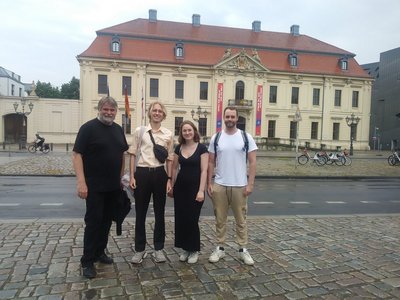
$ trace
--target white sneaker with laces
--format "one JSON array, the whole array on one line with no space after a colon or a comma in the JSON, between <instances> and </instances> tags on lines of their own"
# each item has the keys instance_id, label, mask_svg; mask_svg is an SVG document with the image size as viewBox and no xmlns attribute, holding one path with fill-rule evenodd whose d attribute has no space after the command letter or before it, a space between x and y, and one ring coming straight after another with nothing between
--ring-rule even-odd
<instances>
[{"instance_id":1,"label":"white sneaker with laces","mask_svg":"<svg viewBox=\"0 0 400 300\"><path fill-rule=\"evenodd\" d=\"M247 249L245 248L243 248L239 250L239 258L247 265L254 265L254 261L251 256Z\"/></svg>"},{"instance_id":2,"label":"white sneaker with laces","mask_svg":"<svg viewBox=\"0 0 400 300\"><path fill-rule=\"evenodd\" d=\"M179 259L181 262L185 262L188 258L190 254L191 253L187 251L183 251L179 257Z\"/></svg>"},{"instance_id":3,"label":"white sneaker with laces","mask_svg":"<svg viewBox=\"0 0 400 300\"><path fill-rule=\"evenodd\" d=\"M193 264L197 262L198 260L199 254L196 250L195 252L191 252L188 258L188 262L189 264Z\"/></svg>"},{"instance_id":4,"label":"white sneaker with laces","mask_svg":"<svg viewBox=\"0 0 400 300\"><path fill-rule=\"evenodd\" d=\"M131 263L137 264L141 263L146 256L147 256L147 252L146 251L142 251L140 252L136 252L133 256L131 260Z\"/></svg>"},{"instance_id":5,"label":"white sneaker with laces","mask_svg":"<svg viewBox=\"0 0 400 300\"><path fill-rule=\"evenodd\" d=\"M154 259L157 263L161 263L166 261L166 258L163 252L163 250L157 250L153 252L153 255Z\"/></svg>"},{"instance_id":6,"label":"white sneaker with laces","mask_svg":"<svg viewBox=\"0 0 400 300\"><path fill-rule=\"evenodd\" d=\"M225 256L225 252L223 248L218 246L217 246L215 250L212 253L209 258L209 262L213 263L217 262L222 258Z\"/></svg>"}]
</instances>

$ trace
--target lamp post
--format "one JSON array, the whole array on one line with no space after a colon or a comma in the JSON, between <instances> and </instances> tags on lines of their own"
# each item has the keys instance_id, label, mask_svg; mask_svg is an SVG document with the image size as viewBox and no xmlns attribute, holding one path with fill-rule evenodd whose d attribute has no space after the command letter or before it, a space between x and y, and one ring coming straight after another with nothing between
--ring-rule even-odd
<instances>
[{"instance_id":1,"label":"lamp post","mask_svg":"<svg viewBox=\"0 0 400 300\"><path fill-rule=\"evenodd\" d=\"M353 138L354 129L357 125L359 123L360 119L359 117L355 117L354 113L350 114L352 115L346 117L346 122L347 124L350 128L350 155L353 155L353 142L354 136Z\"/></svg>"},{"instance_id":2,"label":"lamp post","mask_svg":"<svg viewBox=\"0 0 400 300\"><path fill-rule=\"evenodd\" d=\"M20 136L20 149L22 149L26 148L26 137L27 139L26 132L26 124L27 126L25 119L32 111L34 107L34 105L31 101L28 105L29 111L25 111L25 106L27 105L27 101L24 97L20 100L21 104L21 111L18 111L19 104L18 102L14 102L13 106L14 106L15 113L22 116L23 121L22 123L23 127L23 131L21 135Z\"/></svg>"},{"instance_id":3,"label":"lamp post","mask_svg":"<svg viewBox=\"0 0 400 300\"><path fill-rule=\"evenodd\" d=\"M206 134L207 136L206 129L206 124L200 124L200 120L202 116L206 119L208 114L207 110L205 109L203 110L201 106L198 106L197 111L196 111L192 109L191 112L192 119L197 122L198 122L198 129L201 136L203 136L204 140L206 139ZM198 117L195 117L196 116Z\"/></svg>"}]
</instances>

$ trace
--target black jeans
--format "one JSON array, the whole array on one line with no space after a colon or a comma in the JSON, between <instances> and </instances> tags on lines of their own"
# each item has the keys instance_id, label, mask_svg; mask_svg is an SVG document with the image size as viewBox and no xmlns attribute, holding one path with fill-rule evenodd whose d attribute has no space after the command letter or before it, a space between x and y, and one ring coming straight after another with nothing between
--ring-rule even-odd
<instances>
[{"instance_id":1,"label":"black jeans","mask_svg":"<svg viewBox=\"0 0 400 300\"><path fill-rule=\"evenodd\" d=\"M136 219L135 226L135 251L140 252L145 250L146 244L146 232L145 228L146 218L151 196L153 199L153 206L155 217L155 224L153 236L154 248L156 250L160 250L164 248L165 236L165 217L166 189L166 184L168 179L164 167L152 168L137 167L135 174L136 188L134 191Z\"/></svg>"},{"instance_id":2,"label":"black jeans","mask_svg":"<svg viewBox=\"0 0 400 300\"><path fill-rule=\"evenodd\" d=\"M121 191L119 190L107 192L90 192L90 188L88 194L86 201L85 227L84 234L84 244L83 255L81 259L81 263L83 267L93 264L98 258L100 256L105 253L105 250L107 246L109 233L112 223L112 217L113 205L120 195Z\"/></svg>"}]
</instances>

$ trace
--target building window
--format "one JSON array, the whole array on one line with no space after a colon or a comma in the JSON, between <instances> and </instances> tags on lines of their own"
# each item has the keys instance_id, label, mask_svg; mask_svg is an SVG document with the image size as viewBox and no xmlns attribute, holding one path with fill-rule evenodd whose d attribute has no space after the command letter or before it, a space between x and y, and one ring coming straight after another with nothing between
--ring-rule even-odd
<instances>
[{"instance_id":1,"label":"building window","mask_svg":"<svg viewBox=\"0 0 400 300\"><path fill-rule=\"evenodd\" d=\"M244 82L242 81L238 81L236 84L235 96L235 100L243 100L244 98Z\"/></svg>"},{"instance_id":2,"label":"building window","mask_svg":"<svg viewBox=\"0 0 400 300\"><path fill-rule=\"evenodd\" d=\"M150 97L158 97L159 95L159 80L155 78L150 78Z\"/></svg>"},{"instance_id":3,"label":"building window","mask_svg":"<svg viewBox=\"0 0 400 300\"><path fill-rule=\"evenodd\" d=\"M339 135L340 123L333 123L333 134L332 139L335 140L339 140Z\"/></svg>"},{"instance_id":4,"label":"building window","mask_svg":"<svg viewBox=\"0 0 400 300\"><path fill-rule=\"evenodd\" d=\"M318 122L312 122L311 125L311 139L318 139Z\"/></svg>"},{"instance_id":5,"label":"building window","mask_svg":"<svg viewBox=\"0 0 400 300\"><path fill-rule=\"evenodd\" d=\"M334 105L336 107L340 107L341 105L341 95L342 91L340 90L335 90L335 94Z\"/></svg>"},{"instance_id":6,"label":"building window","mask_svg":"<svg viewBox=\"0 0 400 300\"><path fill-rule=\"evenodd\" d=\"M297 135L297 122L293 121L290 121L290 139L296 139Z\"/></svg>"},{"instance_id":7,"label":"building window","mask_svg":"<svg viewBox=\"0 0 400 300\"><path fill-rule=\"evenodd\" d=\"M357 91L353 91L352 94L352 106L353 108L357 108L359 104L359 92Z\"/></svg>"},{"instance_id":8,"label":"building window","mask_svg":"<svg viewBox=\"0 0 400 300\"><path fill-rule=\"evenodd\" d=\"M200 100L208 100L208 82L200 82Z\"/></svg>"},{"instance_id":9,"label":"building window","mask_svg":"<svg viewBox=\"0 0 400 300\"><path fill-rule=\"evenodd\" d=\"M207 134L207 118L199 118L198 125L199 128L198 128L200 136L205 137Z\"/></svg>"},{"instance_id":10,"label":"building window","mask_svg":"<svg viewBox=\"0 0 400 300\"><path fill-rule=\"evenodd\" d=\"M350 136L353 141L357 140L357 125L354 125L350 127Z\"/></svg>"},{"instance_id":11,"label":"building window","mask_svg":"<svg viewBox=\"0 0 400 300\"><path fill-rule=\"evenodd\" d=\"M342 57L344 58L339 59L339 63L341 70L348 70L348 58L346 57Z\"/></svg>"},{"instance_id":12,"label":"building window","mask_svg":"<svg viewBox=\"0 0 400 300\"><path fill-rule=\"evenodd\" d=\"M320 89L318 88L314 88L313 91L313 105L318 106L319 106L320 102Z\"/></svg>"},{"instance_id":13,"label":"building window","mask_svg":"<svg viewBox=\"0 0 400 300\"><path fill-rule=\"evenodd\" d=\"M109 93L108 86L107 75L100 75L99 73L98 78L98 94L107 94Z\"/></svg>"},{"instance_id":14,"label":"building window","mask_svg":"<svg viewBox=\"0 0 400 300\"><path fill-rule=\"evenodd\" d=\"M120 38L118 36L114 36L112 39L111 44L111 51L115 53L120 53Z\"/></svg>"},{"instance_id":15,"label":"building window","mask_svg":"<svg viewBox=\"0 0 400 300\"><path fill-rule=\"evenodd\" d=\"M298 65L298 58L297 53L293 52L291 53L290 53L288 57L290 66L293 67L297 67Z\"/></svg>"},{"instance_id":16,"label":"building window","mask_svg":"<svg viewBox=\"0 0 400 300\"><path fill-rule=\"evenodd\" d=\"M175 54L176 58L183 58L184 56L184 50L183 43L179 42L180 43L176 43L175 50Z\"/></svg>"},{"instance_id":17,"label":"building window","mask_svg":"<svg viewBox=\"0 0 400 300\"><path fill-rule=\"evenodd\" d=\"M270 86L269 103L277 103L277 86Z\"/></svg>"},{"instance_id":18,"label":"building window","mask_svg":"<svg viewBox=\"0 0 400 300\"><path fill-rule=\"evenodd\" d=\"M131 90L132 78L129 76L123 76L122 79L122 94L125 95L125 86L127 90L127 95L131 96Z\"/></svg>"},{"instance_id":19,"label":"building window","mask_svg":"<svg viewBox=\"0 0 400 300\"><path fill-rule=\"evenodd\" d=\"M299 102L299 87L292 87L292 91L291 104L298 104Z\"/></svg>"},{"instance_id":20,"label":"building window","mask_svg":"<svg viewBox=\"0 0 400 300\"><path fill-rule=\"evenodd\" d=\"M182 80L176 80L175 83L175 98L178 99L183 99L184 97L184 81Z\"/></svg>"},{"instance_id":21,"label":"building window","mask_svg":"<svg viewBox=\"0 0 400 300\"><path fill-rule=\"evenodd\" d=\"M276 121L274 120L269 120L268 123L268 138L275 138L276 125Z\"/></svg>"},{"instance_id":22,"label":"building window","mask_svg":"<svg viewBox=\"0 0 400 300\"><path fill-rule=\"evenodd\" d=\"M11 95L14 96L15 92L15 86L13 83L11 86Z\"/></svg>"},{"instance_id":23,"label":"building window","mask_svg":"<svg viewBox=\"0 0 400 300\"><path fill-rule=\"evenodd\" d=\"M175 117L175 126L174 135L177 136L179 135L180 126L183 121L183 117Z\"/></svg>"},{"instance_id":24,"label":"building window","mask_svg":"<svg viewBox=\"0 0 400 300\"><path fill-rule=\"evenodd\" d=\"M131 120L130 118L126 118L126 115L124 114L122 114L122 126L126 134L131 134Z\"/></svg>"}]
</instances>

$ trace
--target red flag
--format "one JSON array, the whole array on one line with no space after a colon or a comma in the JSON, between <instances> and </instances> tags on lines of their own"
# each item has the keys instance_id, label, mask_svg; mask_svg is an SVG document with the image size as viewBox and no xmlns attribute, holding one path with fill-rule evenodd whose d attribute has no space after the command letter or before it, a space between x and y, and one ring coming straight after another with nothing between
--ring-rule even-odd
<instances>
[{"instance_id":1,"label":"red flag","mask_svg":"<svg viewBox=\"0 0 400 300\"><path fill-rule=\"evenodd\" d=\"M125 113L126 117L130 119L131 117L129 102L129 101L127 93L127 87L125 84Z\"/></svg>"}]
</instances>

